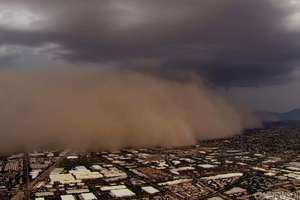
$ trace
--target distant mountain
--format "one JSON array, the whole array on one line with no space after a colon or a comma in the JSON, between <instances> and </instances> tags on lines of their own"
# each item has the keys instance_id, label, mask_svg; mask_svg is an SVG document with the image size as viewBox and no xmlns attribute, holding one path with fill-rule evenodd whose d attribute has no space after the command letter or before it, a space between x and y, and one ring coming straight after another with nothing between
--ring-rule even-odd
<instances>
[{"instance_id":1,"label":"distant mountain","mask_svg":"<svg viewBox=\"0 0 300 200\"><path fill-rule=\"evenodd\" d=\"M257 117L261 120L264 127L267 128L282 128L287 127L300 128L300 108L299 108L286 112L282 113L270 112L264 111L260 111L256 112Z\"/></svg>"},{"instance_id":2,"label":"distant mountain","mask_svg":"<svg viewBox=\"0 0 300 200\"><path fill-rule=\"evenodd\" d=\"M269 122L276 121L280 121L278 114L279 114L279 113L264 111L258 111L255 113L258 118L262 121Z\"/></svg>"},{"instance_id":3,"label":"distant mountain","mask_svg":"<svg viewBox=\"0 0 300 200\"><path fill-rule=\"evenodd\" d=\"M288 112L283 113L279 113L277 114L281 122L282 121L300 121L300 108L299 108L292 110Z\"/></svg>"},{"instance_id":4,"label":"distant mountain","mask_svg":"<svg viewBox=\"0 0 300 200\"><path fill-rule=\"evenodd\" d=\"M300 121L271 121L267 122L265 121L261 124L263 124L263 127L268 128L300 128Z\"/></svg>"},{"instance_id":5,"label":"distant mountain","mask_svg":"<svg viewBox=\"0 0 300 200\"><path fill-rule=\"evenodd\" d=\"M282 113L270 112L264 111L260 111L256 112L257 116L263 121L267 122L278 121L300 121L300 108L299 108L286 112Z\"/></svg>"}]
</instances>

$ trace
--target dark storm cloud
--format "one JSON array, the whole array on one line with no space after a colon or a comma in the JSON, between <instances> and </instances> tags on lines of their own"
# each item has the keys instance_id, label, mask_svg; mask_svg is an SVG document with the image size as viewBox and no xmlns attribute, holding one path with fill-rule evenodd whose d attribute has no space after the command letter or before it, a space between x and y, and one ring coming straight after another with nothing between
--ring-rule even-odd
<instances>
[{"instance_id":1,"label":"dark storm cloud","mask_svg":"<svg viewBox=\"0 0 300 200\"><path fill-rule=\"evenodd\" d=\"M104 0L100 1L64 0L52 0L44 1L34 0L10 1L2 0L2 5L23 9L27 9L41 18L32 24L30 29L14 29L7 27L0 28L0 44L13 44L31 46L38 46L48 43L57 43L66 51L60 51L57 56L69 61L83 61L99 63L113 62L122 67L132 67L141 69L150 62L150 68L155 66L155 70L167 74L182 72L186 71L199 74L219 85L231 86L236 85L254 85L278 83L283 82L295 68L300 58L299 32L288 29L287 18L294 10L288 8L287 4L276 0L254 0L248 1L226 0L211 0L207 1L191 0L187 1L173 0L156 1L142 0L118 0L112 1Z\"/></svg>"}]
</instances>

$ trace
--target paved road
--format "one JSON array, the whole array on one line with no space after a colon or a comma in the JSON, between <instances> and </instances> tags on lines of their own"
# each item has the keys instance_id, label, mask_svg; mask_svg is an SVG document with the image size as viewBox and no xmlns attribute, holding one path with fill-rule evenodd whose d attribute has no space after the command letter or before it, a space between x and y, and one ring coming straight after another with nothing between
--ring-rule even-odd
<instances>
[{"instance_id":1,"label":"paved road","mask_svg":"<svg viewBox=\"0 0 300 200\"><path fill-rule=\"evenodd\" d=\"M29 187L30 185L29 169L30 160L29 155L28 153L25 153L24 157L23 161L24 159L23 165L24 163L24 173L26 174L24 174L26 181L24 187L24 194L25 200L30 200L30 193L31 191Z\"/></svg>"},{"instance_id":2,"label":"paved road","mask_svg":"<svg viewBox=\"0 0 300 200\"><path fill-rule=\"evenodd\" d=\"M26 165L24 169L24 171L26 178L26 183L24 184L23 191L22 190L18 191L16 195L11 199L14 200L30 200L30 193L36 186L40 181L42 181L48 177L51 172L52 171L61 164L61 163L70 153L70 151L68 150L64 150L66 151L63 151L57 161L44 171L35 179L30 183L29 180L29 156L27 153L24 157L24 165Z\"/></svg>"},{"instance_id":3,"label":"paved road","mask_svg":"<svg viewBox=\"0 0 300 200\"><path fill-rule=\"evenodd\" d=\"M65 150L65 151L61 153L61 155L55 163L49 167L44 171L36 178L30 183L29 187L30 191L35 188L37 184L47 178L53 170L59 166L64 159L68 156L70 152L69 150Z\"/></svg>"},{"instance_id":4,"label":"paved road","mask_svg":"<svg viewBox=\"0 0 300 200\"><path fill-rule=\"evenodd\" d=\"M230 184L226 185L226 186L220 189L215 191L216 192L210 193L202 197L203 198L208 199L206 198L210 198L216 196L221 196L222 198L229 199L223 195L221 194L226 191L232 187L237 185L241 182L249 177L249 175L248 174L244 174L243 176L238 179L234 182Z\"/></svg>"},{"instance_id":5,"label":"paved road","mask_svg":"<svg viewBox=\"0 0 300 200\"><path fill-rule=\"evenodd\" d=\"M106 159L104 160L107 160L111 164L116 167L122 171L126 172L129 177L135 177L135 178L143 180L146 184L151 186L161 191L166 192L166 190L158 185L152 182L145 178L141 177L129 170L125 167L116 163L112 163L110 160ZM176 199L185 200L182 198L177 196L176 194L172 193L168 193L168 195L169 195Z\"/></svg>"}]
</instances>

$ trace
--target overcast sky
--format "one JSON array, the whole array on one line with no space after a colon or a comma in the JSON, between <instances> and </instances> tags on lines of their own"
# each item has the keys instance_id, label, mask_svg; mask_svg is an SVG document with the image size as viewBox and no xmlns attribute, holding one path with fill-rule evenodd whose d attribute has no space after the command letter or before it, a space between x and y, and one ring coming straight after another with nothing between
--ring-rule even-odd
<instances>
[{"instance_id":1,"label":"overcast sky","mask_svg":"<svg viewBox=\"0 0 300 200\"><path fill-rule=\"evenodd\" d=\"M13 68L57 68L61 66L82 67L115 67L154 71L171 76L188 72L202 77L224 92L226 96L260 110L285 111L300 106L300 49L300 0L251 0L247 1L235 0L98 0L83 1L79 0L0 0L0 69Z\"/></svg>"}]
</instances>

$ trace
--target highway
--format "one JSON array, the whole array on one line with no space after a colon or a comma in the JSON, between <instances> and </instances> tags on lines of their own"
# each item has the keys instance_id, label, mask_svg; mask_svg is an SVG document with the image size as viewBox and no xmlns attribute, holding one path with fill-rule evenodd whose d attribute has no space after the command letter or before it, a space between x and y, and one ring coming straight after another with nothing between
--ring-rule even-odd
<instances>
[{"instance_id":1,"label":"highway","mask_svg":"<svg viewBox=\"0 0 300 200\"><path fill-rule=\"evenodd\" d=\"M244 174L244 175L232 183L227 185L226 186L221 188L218 190L216 190L212 193L210 193L202 197L203 199L207 199L215 196L219 196L223 198L224 199L231 199L226 197L222 194L222 193L238 184L249 177L249 175L248 174Z\"/></svg>"},{"instance_id":2,"label":"highway","mask_svg":"<svg viewBox=\"0 0 300 200\"><path fill-rule=\"evenodd\" d=\"M36 185L40 182L47 178L53 170L59 166L64 159L68 156L70 152L69 150L66 150L62 152L61 155L56 162L49 167L44 171L36 178L30 183L29 187L30 191L33 189L35 189Z\"/></svg>"},{"instance_id":3,"label":"highway","mask_svg":"<svg viewBox=\"0 0 300 200\"><path fill-rule=\"evenodd\" d=\"M23 187L23 192L22 190L18 191L16 195L11 199L14 200L30 200L30 194L33 189L35 189L36 185L40 182L47 178L52 171L61 164L62 161L70 154L70 150L64 150L60 155L60 156L55 163L54 163L50 166L37 177L31 182L30 183L29 174L29 155L27 152L24 156L24 174L26 181Z\"/></svg>"}]
</instances>

